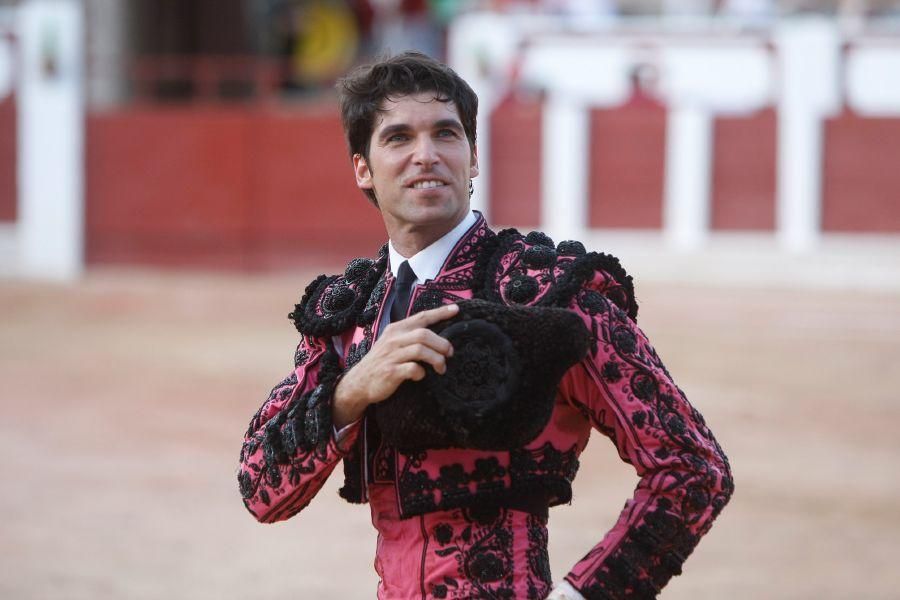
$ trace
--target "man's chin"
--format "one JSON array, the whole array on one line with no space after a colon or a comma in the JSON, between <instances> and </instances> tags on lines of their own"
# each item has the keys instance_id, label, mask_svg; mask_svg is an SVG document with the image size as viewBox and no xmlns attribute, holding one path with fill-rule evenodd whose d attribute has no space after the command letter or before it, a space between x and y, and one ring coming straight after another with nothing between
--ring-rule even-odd
<instances>
[{"instance_id":1,"label":"man's chin","mask_svg":"<svg viewBox=\"0 0 900 600\"><path fill-rule=\"evenodd\" d=\"M420 229L432 229L436 228L450 230L463 219L468 209L459 206L440 203L430 205L420 205L413 207L409 207L396 217L396 221L405 229L412 231Z\"/></svg>"},{"instance_id":2,"label":"man's chin","mask_svg":"<svg viewBox=\"0 0 900 600\"><path fill-rule=\"evenodd\" d=\"M450 199L445 195L440 196L417 198L415 202L409 205L405 211L411 220L417 220L424 219L430 221L452 220L463 212L462 205L454 200Z\"/></svg>"}]
</instances>

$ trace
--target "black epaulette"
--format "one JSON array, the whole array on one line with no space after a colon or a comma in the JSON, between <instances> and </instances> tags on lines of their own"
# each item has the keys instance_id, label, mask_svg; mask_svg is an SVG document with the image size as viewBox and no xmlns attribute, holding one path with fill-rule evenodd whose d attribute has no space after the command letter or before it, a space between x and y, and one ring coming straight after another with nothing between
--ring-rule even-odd
<instances>
[{"instance_id":1,"label":"black epaulette","mask_svg":"<svg viewBox=\"0 0 900 600\"><path fill-rule=\"evenodd\" d=\"M364 326L374 321L385 290L385 281L383 277L387 263L387 251L386 245L381 248L378 259L356 258L350 262L342 275L321 275L308 285L300 302L288 316L294 323L297 330L305 335L320 336L334 336L356 325Z\"/></svg>"},{"instance_id":2,"label":"black epaulette","mask_svg":"<svg viewBox=\"0 0 900 600\"><path fill-rule=\"evenodd\" d=\"M636 319L638 310L632 277L628 275L616 257L605 253L587 252L579 241L564 241L556 245L550 237L539 231L523 235L514 229L506 229L497 234L495 249L488 255L482 256L475 268L475 296L486 300L512 305L568 307L579 292L588 287L605 295L632 319Z\"/></svg>"}]
</instances>

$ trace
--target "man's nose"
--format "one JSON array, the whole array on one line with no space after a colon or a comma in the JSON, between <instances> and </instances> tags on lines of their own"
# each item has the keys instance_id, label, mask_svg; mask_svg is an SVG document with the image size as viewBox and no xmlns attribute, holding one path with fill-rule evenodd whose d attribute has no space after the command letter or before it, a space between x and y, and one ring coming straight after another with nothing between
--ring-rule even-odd
<instances>
[{"instance_id":1,"label":"man's nose","mask_svg":"<svg viewBox=\"0 0 900 600\"><path fill-rule=\"evenodd\" d=\"M436 146L430 136L419 136L414 147L414 154L413 158L416 163L429 166L435 164L439 159Z\"/></svg>"}]
</instances>

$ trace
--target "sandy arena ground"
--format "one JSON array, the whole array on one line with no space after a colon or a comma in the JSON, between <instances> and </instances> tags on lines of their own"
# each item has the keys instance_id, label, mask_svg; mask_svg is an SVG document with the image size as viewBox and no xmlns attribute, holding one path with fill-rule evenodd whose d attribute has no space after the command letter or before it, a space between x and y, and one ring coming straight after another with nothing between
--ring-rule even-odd
<instances>
[{"instance_id":1,"label":"sandy arena ground","mask_svg":"<svg viewBox=\"0 0 900 600\"><path fill-rule=\"evenodd\" d=\"M342 599L373 598L376 579L372 566L375 538L366 507L350 506L337 498L335 477L306 511L287 523L259 526L241 506L235 476L241 434L270 387L290 371L296 335L285 316L311 274L252 277L98 270L73 286L0 280L0 481L0 511L5 517L0 536L0 599ZM639 283L642 325L681 387L705 416L732 461L737 487L735 498L662 597L670 599L871 599L900 597L900 435L900 292ZM551 556L556 579L605 533L637 480L601 435L593 436L574 489L574 504L551 511Z\"/></svg>"}]
</instances>

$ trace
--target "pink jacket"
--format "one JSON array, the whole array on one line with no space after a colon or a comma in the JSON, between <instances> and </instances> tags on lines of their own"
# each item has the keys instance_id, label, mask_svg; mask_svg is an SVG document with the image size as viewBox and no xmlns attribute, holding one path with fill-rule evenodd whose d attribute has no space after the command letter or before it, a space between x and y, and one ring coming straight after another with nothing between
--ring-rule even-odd
<instances>
[{"instance_id":1,"label":"pink jacket","mask_svg":"<svg viewBox=\"0 0 900 600\"><path fill-rule=\"evenodd\" d=\"M633 466L641 479L612 530L572 568L565 579L587 598L653 598L681 566L728 500L734 490L728 461L700 414L688 402L637 325L632 282L612 256L586 252L578 242L554 243L538 232L523 236L511 229L495 235L480 218L451 253L436 279L414 289L410 312L475 297L502 303L568 307L581 316L593 339L587 358L568 371L559 385L552 417L538 437L522 448L500 452L453 448L403 454L382 442L372 419L364 418L337 444L330 422L330 394L341 372L359 361L373 342L392 283L384 249L377 260L355 259L342 276L320 277L309 286L292 316L301 332L293 374L277 385L251 421L241 450L240 488L246 507L262 523L290 518L308 504L340 461L344 461L345 484L340 495L352 502L369 502L379 537L375 567L381 577L378 598L544 598L551 587L547 549L546 516L502 507L507 499L540 492L551 506L569 501L579 457L593 428L613 440L621 458Z\"/></svg>"}]
</instances>

